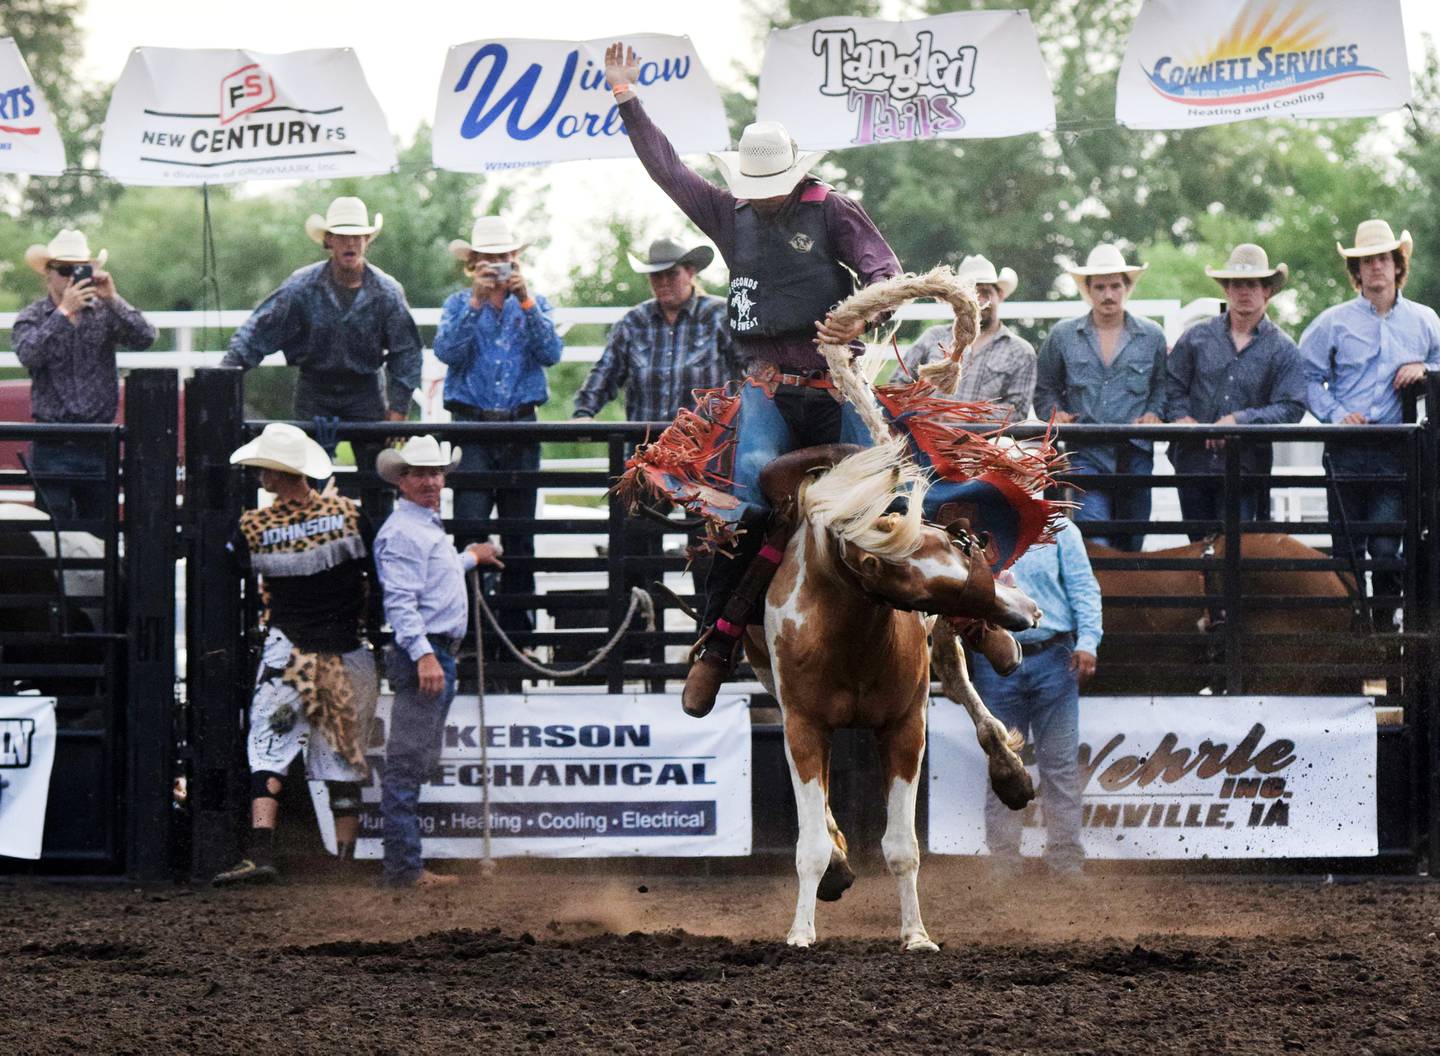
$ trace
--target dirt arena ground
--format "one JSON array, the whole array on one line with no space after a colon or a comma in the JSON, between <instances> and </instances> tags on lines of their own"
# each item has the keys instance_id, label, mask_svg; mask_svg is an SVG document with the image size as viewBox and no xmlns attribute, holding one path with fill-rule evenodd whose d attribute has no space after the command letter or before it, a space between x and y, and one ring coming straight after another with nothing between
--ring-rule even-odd
<instances>
[{"instance_id":1,"label":"dirt arena ground","mask_svg":"<svg viewBox=\"0 0 1440 1056\"><path fill-rule=\"evenodd\" d=\"M993 885L973 862L931 859L921 871L922 901L939 954L903 954L898 950L895 890L882 866L869 866L842 902L819 908L820 945L808 952L783 946L794 895L791 877L672 877L554 875L510 864L490 881L471 873L457 890L397 894L375 889L368 875L345 883L297 880L252 890L70 886L0 879L0 1053L451 1053L475 1051L907 1053L1423 1053L1440 1051L1440 885L1377 880L1358 884L1100 876L1064 886L1039 878Z\"/></svg>"}]
</instances>

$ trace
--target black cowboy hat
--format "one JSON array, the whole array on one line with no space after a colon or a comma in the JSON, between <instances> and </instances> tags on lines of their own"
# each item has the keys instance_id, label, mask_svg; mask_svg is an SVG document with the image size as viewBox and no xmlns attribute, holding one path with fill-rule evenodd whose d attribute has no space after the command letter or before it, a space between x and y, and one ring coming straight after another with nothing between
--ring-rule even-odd
<instances>
[{"instance_id":1,"label":"black cowboy hat","mask_svg":"<svg viewBox=\"0 0 1440 1056\"><path fill-rule=\"evenodd\" d=\"M687 251L679 242L666 238L660 238L651 243L647 252L648 259L643 259L632 253L628 254L632 268L637 272L644 274L654 273L666 270L677 265L688 265L700 272L714 260L714 249L705 245L699 245Z\"/></svg>"}]
</instances>

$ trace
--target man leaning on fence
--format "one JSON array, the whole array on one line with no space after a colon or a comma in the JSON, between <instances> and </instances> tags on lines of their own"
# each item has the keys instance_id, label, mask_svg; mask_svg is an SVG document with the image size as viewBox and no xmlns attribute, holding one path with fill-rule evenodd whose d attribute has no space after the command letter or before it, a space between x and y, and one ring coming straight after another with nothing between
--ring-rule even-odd
<instances>
[{"instance_id":1,"label":"man leaning on fence","mask_svg":"<svg viewBox=\"0 0 1440 1056\"><path fill-rule=\"evenodd\" d=\"M744 371L727 324L725 299L704 293L695 282L696 275L712 262L715 250L703 245L687 249L677 242L663 237L651 243L644 260L630 253L631 268L647 277L653 296L629 311L610 331L605 350L575 397L573 417L592 418L624 387L627 420L645 422L670 421L681 408L691 404L693 390L716 388L743 377Z\"/></svg>"},{"instance_id":2,"label":"man leaning on fence","mask_svg":"<svg viewBox=\"0 0 1440 1056\"><path fill-rule=\"evenodd\" d=\"M13 328L13 349L31 377L31 415L37 423L108 423L114 421L120 401L116 348L145 350L155 342L156 330L117 293L113 276L104 269L108 253L92 254L84 233L65 228L47 245L30 245L25 254L25 263L45 277L46 294L19 312ZM102 441L77 437L34 441L30 458L41 503L56 521L101 518L116 494L105 485L105 449Z\"/></svg>"},{"instance_id":3,"label":"man leaning on fence","mask_svg":"<svg viewBox=\"0 0 1440 1056\"><path fill-rule=\"evenodd\" d=\"M386 652L386 676L394 696L387 739L381 803L385 883L394 886L436 886L456 883L456 877L433 873L423 868L418 802L420 789L438 762L448 710L457 688L456 657L468 626L465 573L481 564L504 568L493 543L474 543L458 554L440 517L440 501L446 473L460 465L462 451L427 435L412 438L401 448L381 451L376 469L401 495L376 537L375 559L384 594L385 615L393 631L393 642Z\"/></svg>"},{"instance_id":4,"label":"man leaning on fence","mask_svg":"<svg viewBox=\"0 0 1440 1056\"><path fill-rule=\"evenodd\" d=\"M328 259L298 269L267 297L234 335L221 365L250 370L276 349L284 352L287 363L299 368L293 411L298 420L326 417L355 422L407 419L414 391L420 384L422 345L401 284L365 259L368 248L381 230L384 218L377 212L372 223L360 198L342 197L332 201L324 218L312 214L304 224L307 235L326 249ZM382 443L378 440L354 444L357 467L369 470Z\"/></svg>"},{"instance_id":5,"label":"man leaning on fence","mask_svg":"<svg viewBox=\"0 0 1440 1056\"><path fill-rule=\"evenodd\" d=\"M237 572L260 576L265 610L260 664L249 715L248 758L251 775L251 830L242 861L214 878L216 886L274 879L273 843L282 784L292 763L303 751L307 778L326 782L340 860L354 859L361 786L369 772L364 755L379 689L374 657L361 635L372 571L372 529L350 498L315 491L310 482L331 477L331 462L321 447L295 426L271 422L260 436L231 454L231 464L260 468L260 485L276 497L270 506L245 512L228 546Z\"/></svg>"},{"instance_id":6,"label":"man leaning on fence","mask_svg":"<svg viewBox=\"0 0 1440 1056\"><path fill-rule=\"evenodd\" d=\"M1167 361L1167 414L1175 423L1254 424L1268 425L1298 422L1304 415L1304 376L1299 351L1292 339L1266 317L1267 305L1288 279L1288 266L1282 263L1271 266L1264 248L1253 244L1237 245L1221 268L1206 267L1206 274L1221 284L1228 306L1219 316L1192 325L1176 343ZM1174 440L1168 454L1177 474L1220 475L1225 468L1227 439ZM1224 511L1223 490L1217 481L1178 486L1182 517L1188 521L1221 519ZM1259 479L1242 483L1239 499L1241 521L1269 520L1269 487ZM1273 447L1270 441L1246 441L1240 449L1240 472L1251 477L1267 477L1273 465ZM1192 542L1214 533L1215 527L1190 532Z\"/></svg>"},{"instance_id":7,"label":"man leaning on fence","mask_svg":"<svg viewBox=\"0 0 1440 1056\"><path fill-rule=\"evenodd\" d=\"M1039 349L1035 405L1036 416L1061 423L1154 424L1163 421L1166 344L1162 329L1151 321L1131 314L1125 307L1137 278L1149 265L1130 265L1114 245L1101 244L1091 251L1084 266L1068 269L1090 310L1082 316L1056 323ZM1066 442L1073 474L1117 474L1149 477L1153 469L1153 443L1145 439ZM1075 521L1116 520L1149 521L1152 495L1148 485L1131 487L1101 485L1086 488L1075 513ZM1125 550L1141 550L1144 532L1125 532L1093 537L1097 542Z\"/></svg>"},{"instance_id":8,"label":"man leaning on fence","mask_svg":"<svg viewBox=\"0 0 1440 1056\"><path fill-rule=\"evenodd\" d=\"M1345 425L1396 424L1402 422L1401 390L1424 380L1427 370L1440 369L1440 319L1432 308L1407 300L1401 293L1408 276L1414 241L1406 230L1397 239L1387 221L1374 219L1359 224L1352 247L1336 244L1358 296L1319 314L1300 338L1309 410L1320 422ZM1383 475L1403 476L1406 469L1404 447L1388 440L1336 440L1324 447L1334 485L1328 492L1333 554L1346 562L1367 556L1374 561L1395 561L1400 555L1401 535L1370 533L1343 526L1363 522L1404 520L1403 492L1398 484L1377 484L1367 478ZM1404 579L1400 571L1373 571L1372 596L1388 599L1370 612L1376 630L1392 630Z\"/></svg>"}]
</instances>

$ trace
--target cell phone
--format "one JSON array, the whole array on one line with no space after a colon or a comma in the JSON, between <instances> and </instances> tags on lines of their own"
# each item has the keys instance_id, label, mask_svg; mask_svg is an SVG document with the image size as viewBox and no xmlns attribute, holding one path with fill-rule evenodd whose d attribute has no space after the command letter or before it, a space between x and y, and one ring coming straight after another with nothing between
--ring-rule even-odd
<instances>
[{"instance_id":1,"label":"cell phone","mask_svg":"<svg viewBox=\"0 0 1440 1056\"><path fill-rule=\"evenodd\" d=\"M71 275L72 279L72 283L77 284L85 280L93 278L94 269L92 265L88 263L81 263L73 266Z\"/></svg>"},{"instance_id":2,"label":"cell phone","mask_svg":"<svg viewBox=\"0 0 1440 1056\"><path fill-rule=\"evenodd\" d=\"M486 265L494 272L494 274L497 280L502 282L508 279L514 271L514 266L512 262L499 262Z\"/></svg>"}]
</instances>

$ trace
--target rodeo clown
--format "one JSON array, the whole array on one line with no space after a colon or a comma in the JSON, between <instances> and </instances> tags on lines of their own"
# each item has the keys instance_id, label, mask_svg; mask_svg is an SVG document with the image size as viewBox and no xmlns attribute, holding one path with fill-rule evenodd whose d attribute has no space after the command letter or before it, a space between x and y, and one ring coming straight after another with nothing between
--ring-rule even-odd
<instances>
[{"instance_id":1,"label":"rodeo clown","mask_svg":"<svg viewBox=\"0 0 1440 1056\"><path fill-rule=\"evenodd\" d=\"M228 546L237 572L260 575L266 608L262 654L249 717L248 758L251 774L251 830L244 859L212 880L216 886L274 879L273 840L282 781L295 757L304 751L306 777L327 782L340 860L354 859L361 785L368 775L364 751L379 691L375 659L360 635L373 571L373 530L350 498L315 491L309 481L330 478L332 466L322 447L293 425L272 423L255 439L231 454L231 464L259 467L261 487L277 496L272 506L245 511Z\"/></svg>"},{"instance_id":2,"label":"rodeo clown","mask_svg":"<svg viewBox=\"0 0 1440 1056\"><path fill-rule=\"evenodd\" d=\"M683 710L696 718L708 714L737 659L745 626L753 616L780 561L781 549L765 540L771 510L760 489L760 474L771 461L792 451L839 442L869 446L870 437L860 417L835 386L818 344L846 346L861 355L864 322L837 318L830 310L857 290L901 275L899 259L861 207L809 174L824 153L800 151L783 126L775 122L752 123L743 131L738 151L714 154L730 190L711 184L685 166L662 131L649 118L636 93L640 67L634 51L617 42L606 49L605 69L632 147L653 180L716 245L730 269L728 323L748 372L737 397L722 390L696 391L696 410L682 410L675 424L633 459L618 489L634 501L643 492L666 498L708 518L716 558L705 583L706 603L682 698ZM893 418L957 413L957 404L928 399L932 386L918 384L919 402L882 403ZM1007 671L1018 665L1020 652L1008 635L975 643ZM945 453L912 444L919 459L947 479ZM956 520L974 510L939 487L927 503L948 504ZM1007 565L1025 544L1006 548L996 565ZM995 417L988 409L971 420ZM725 471L714 469L723 454Z\"/></svg>"}]
</instances>

